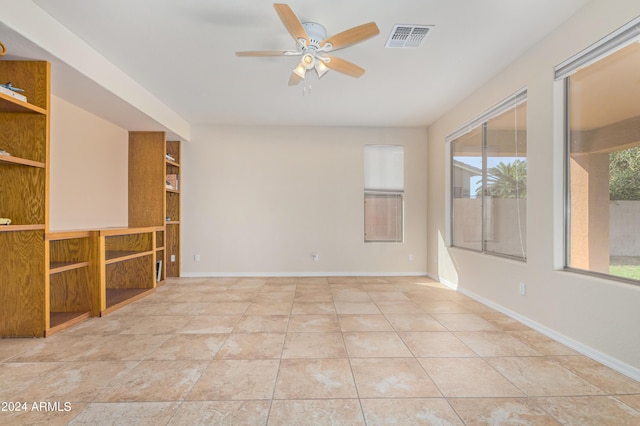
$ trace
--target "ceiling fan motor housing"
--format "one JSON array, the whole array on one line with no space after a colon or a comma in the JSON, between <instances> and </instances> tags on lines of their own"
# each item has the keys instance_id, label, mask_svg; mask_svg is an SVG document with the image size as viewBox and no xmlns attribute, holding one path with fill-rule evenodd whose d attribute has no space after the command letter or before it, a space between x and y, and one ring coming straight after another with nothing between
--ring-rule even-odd
<instances>
[{"instance_id":1,"label":"ceiling fan motor housing","mask_svg":"<svg viewBox=\"0 0 640 426\"><path fill-rule=\"evenodd\" d=\"M326 29L321 25L316 23L310 22L302 23L304 29L309 39L310 43L310 46L318 50L320 42L326 39Z\"/></svg>"}]
</instances>

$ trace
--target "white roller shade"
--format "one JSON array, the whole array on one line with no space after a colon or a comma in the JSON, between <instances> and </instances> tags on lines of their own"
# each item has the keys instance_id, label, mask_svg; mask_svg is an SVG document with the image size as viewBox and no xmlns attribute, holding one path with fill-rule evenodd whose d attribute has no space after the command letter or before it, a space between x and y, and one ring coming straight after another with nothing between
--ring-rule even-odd
<instances>
[{"instance_id":1,"label":"white roller shade","mask_svg":"<svg viewBox=\"0 0 640 426\"><path fill-rule=\"evenodd\" d=\"M399 145L365 145L364 165L365 173L365 190L372 191L404 191L404 147Z\"/></svg>"}]
</instances>

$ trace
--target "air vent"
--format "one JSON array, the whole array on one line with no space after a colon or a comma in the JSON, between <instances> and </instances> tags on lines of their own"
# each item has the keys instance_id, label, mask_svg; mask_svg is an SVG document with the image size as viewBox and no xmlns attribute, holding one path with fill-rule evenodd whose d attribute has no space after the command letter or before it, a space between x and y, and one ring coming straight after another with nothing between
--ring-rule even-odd
<instances>
[{"instance_id":1,"label":"air vent","mask_svg":"<svg viewBox=\"0 0 640 426\"><path fill-rule=\"evenodd\" d=\"M412 25L396 24L394 27L386 43L385 47L390 48L416 48L421 46L428 33L433 29L433 25Z\"/></svg>"}]
</instances>

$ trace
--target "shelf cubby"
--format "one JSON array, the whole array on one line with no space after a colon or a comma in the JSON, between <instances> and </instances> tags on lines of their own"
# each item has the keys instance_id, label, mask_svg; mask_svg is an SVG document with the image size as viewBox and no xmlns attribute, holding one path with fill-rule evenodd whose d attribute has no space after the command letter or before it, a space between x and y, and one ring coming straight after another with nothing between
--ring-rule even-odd
<instances>
[{"instance_id":1,"label":"shelf cubby","mask_svg":"<svg viewBox=\"0 0 640 426\"><path fill-rule=\"evenodd\" d=\"M45 234L45 241L47 245L49 262L48 269L49 281L49 326L45 331L45 337L86 319L99 314L98 306L99 294L97 244L97 236L95 231L62 231Z\"/></svg>"},{"instance_id":2,"label":"shelf cubby","mask_svg":"<svg viewBox=\"0 0 640 426\"><path fill-rule=\"evenodd\" d=\"M105 315L154 291L156 286L155 273L156 243L157 227L146 227L142 228L131 228L105 229L99 231L100 273L100 315Z\"/></svg>"}]
</instances>

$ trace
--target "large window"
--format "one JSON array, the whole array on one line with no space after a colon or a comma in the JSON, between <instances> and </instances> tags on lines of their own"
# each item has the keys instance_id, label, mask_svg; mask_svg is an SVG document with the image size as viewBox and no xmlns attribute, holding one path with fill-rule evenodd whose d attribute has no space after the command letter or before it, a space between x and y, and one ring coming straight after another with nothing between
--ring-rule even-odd
<instances>
[{"instance_id":1,"label":"large window","mask_svg":"<svg viewBox=\"0 0 640 426\"><path fill-rule=\"evenodd\" d=\"M452 245L458 247L505 256L526 261L526 199L527 195L526 120L526 91L521 91L498 105L449 137L451 149L452 194Z\"/></svg>"},{"instance_id":2,"label":"large window","mask_svg":"<svg viewBox=\"0 0 640 426\"><path fill-rule=\"evenodd\" d=\"M365 184L364 201L364 221L365 225L364 236L365 242L403 242L403 207L404 185L404 146L388 145L366 145L364 155Z\"/></svg>"},{"instance_id":3,"label":"large window","mask_svg":"<svg viewBox=\"0 0 640 426\"><path fill-rule=\"evenodd\" d=\"M556 69L556 78L565 82L566 154L566 268L628 280L640 280L640 104L640 32L637 27L639 20L613 34Z\"/></svg>"}]
</instances>

